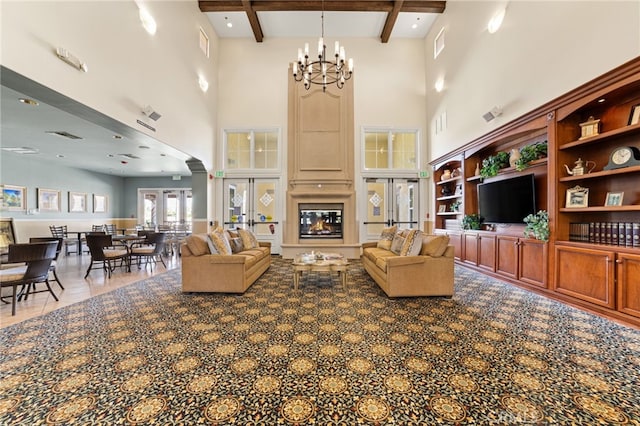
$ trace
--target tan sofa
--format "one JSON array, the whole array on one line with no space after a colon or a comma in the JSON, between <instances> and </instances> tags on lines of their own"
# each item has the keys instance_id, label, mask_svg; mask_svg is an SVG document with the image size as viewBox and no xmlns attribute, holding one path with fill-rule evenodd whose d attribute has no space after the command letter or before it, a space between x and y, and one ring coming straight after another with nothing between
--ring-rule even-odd
<instances>
[{"instance_id":1,"label":"tan sofa","mask_svg":"<svg viewBox=\"0 0 640 426\"><path fill-rule=\"evenodd\" d=\"M422 234L423 241L419 255L400 256L384 248L379 248L377 242L363 243L362 264L368 273L389 297L436 296L443 296L452 297L454 290L454 247L447 244L449 240L448 236L434 236Z\"/></svg>"},{"instance_id":2,"label":"tan sofa","mask_svg":"<svg viewBox=\"0 0 640 426\"><path fill-rule=\"evenodd\" d=\"M271 244L267 242L259 242L260 247L242 251L230 255L210 254L206 240L207 234L196 234L189 237L181 246L182 274L182 292L209 292L232 293L243 293L271 266ZM199 242L193 239L197 238L205 244Z\"/></svg>"}]
</instances>

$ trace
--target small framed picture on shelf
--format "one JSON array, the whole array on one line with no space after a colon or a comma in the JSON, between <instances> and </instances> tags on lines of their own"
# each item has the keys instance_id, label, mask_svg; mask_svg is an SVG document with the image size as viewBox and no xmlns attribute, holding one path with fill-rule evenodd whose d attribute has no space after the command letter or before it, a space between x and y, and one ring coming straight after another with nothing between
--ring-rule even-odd
<instances>
[{"instance_id":1,"label":"small framed picture on shelf","mask_svg":"<svg viewBox=\"0 0 640 426\"><path fill-rule=\"evenodd\" d=\"M578 186L571 188L566 190L566 208L579 208L588 207L588 199L589 189Z\"/></svg>"},{"instance_id":2,"label":"small framed picture on shelf","mask_svg":"<svg viewBox=\"0 0 640 426\"><path fill-rule=\"evenodd\" d=\"M439 204L438 211L440 213L445 213L446 211L446 205L442 204L440 206Z\"/></svg>"},{"instance_id":3,"label":"small framed picture on shelf","mask_svg":"<svg viewBox=\"0 0 640 426\"><path fill-rule=\"evenodd\" d=\"M630 125L634 125L640 123L640 104L632 106L630 113L629 121L628 124Z\"/></svg>"},{"instance_id":4,"label":"small framed picture on shelf","mask_svg":"<svg viewBox=\"0 0 640 426\"><path fill-rule=\"evenodd\" d=\"M622 204L624 192L608 192L606 196L605 202L605 206L621 206Z\"/></svg>"}]
</instances>

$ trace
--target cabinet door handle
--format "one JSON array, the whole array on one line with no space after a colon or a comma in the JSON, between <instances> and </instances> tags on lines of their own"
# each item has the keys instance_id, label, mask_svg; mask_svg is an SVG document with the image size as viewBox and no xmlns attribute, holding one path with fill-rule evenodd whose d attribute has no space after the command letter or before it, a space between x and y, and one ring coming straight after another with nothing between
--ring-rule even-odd
<instances>
[{"instance_id":1,"label":"cabinet door handle","mask_svg":"<svg viewBox=\"0 0 640 426\"><path fill-rule=\"evenodd\" d=\"M618 264L623 264L624 262L625 261L621 259L617 259L616 262Z\"/></svg>"}]
</instances>

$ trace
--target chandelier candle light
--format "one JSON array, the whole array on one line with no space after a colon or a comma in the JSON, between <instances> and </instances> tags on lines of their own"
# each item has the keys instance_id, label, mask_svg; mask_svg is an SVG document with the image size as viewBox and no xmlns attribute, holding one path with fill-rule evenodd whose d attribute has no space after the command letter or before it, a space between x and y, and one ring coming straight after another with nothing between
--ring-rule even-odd
<instances>
[{"instance_id":1,"label":"chandelier candle light","mask_svg":"<svg viewBox=\"0 0 640 426\"><path fill-rule=\"evenodd\" d=\"M350 79L353 73L353 59L350 57L345 65L345 49L336 40L335 45L334 61L328 60L326 54L327 47L324 43L324 7L321 15L322 25L322 35L319 39L318 44L318 59L314 61L309 61L309 44L305 42L304 51L298 48L298 58L293 64L293 76L296 82L303 81L305 89L309 90L312 84L321 85L324 93L327 86L335 83L338 88L342 89L346 80Z\"/></svg>"}]
</instances>

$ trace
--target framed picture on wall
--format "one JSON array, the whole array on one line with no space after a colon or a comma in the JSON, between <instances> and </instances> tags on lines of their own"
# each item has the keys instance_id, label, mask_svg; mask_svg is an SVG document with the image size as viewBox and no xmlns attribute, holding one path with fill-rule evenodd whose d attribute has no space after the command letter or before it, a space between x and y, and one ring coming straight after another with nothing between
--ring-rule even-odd
<instances>
[{"instance_id":1,"label":"framed picture on wall","mask_svg":"<svg viewBox=\"0 0 640 426\"><path fill-rule=\"evenodd\" d=\"M69 212L87 212L87 193L71 192L70 190L69 194L69 198L68 202L69 206Z\"/></svg>"},{"instance_id":2,"label":"framed picture on wall","mask_svg":"<svg viewBox=\"0 0 640 426\"><path fill-rule=\"evenodd\" d=\"M8 248L9 244L16 243L15 228L14 230L13 218L0 218L0 254L5 254L8 252Z\"/></svg>"},{"instance_id":3,"label":"framed picture on wall","mask_svg":"<svg viewBox=\"0 0 640 426\"><path fill-rule=\"evenodd\" d=\"M60 191L50 189L38 188L37 191L37 207L39 211L53 211L57 212L60 211Z\"/></svg>"},{"instance_id":4,"label":"framed picture on wall","mask_svg":"<svg viewBox=\"0 0 640 426\"><path fill-rule=\"evenodd\" d=\"M93 212L96 213L103 213L107 211L107 205L108 199L106 195L100 195L94 194L93 197Z\"/></svg>"},{"instance_id":5,"label":"framed picture on wall","mask_svg":"<svg viewBox=\"0 0 640 426\"><path fill-rule=\"evenodd\" d=\"M26 210L26 188L24 187L9 185L0 185L1 192L0 193L0 207L2 210L15 211Z\"/></svg>"}]
</instances>

